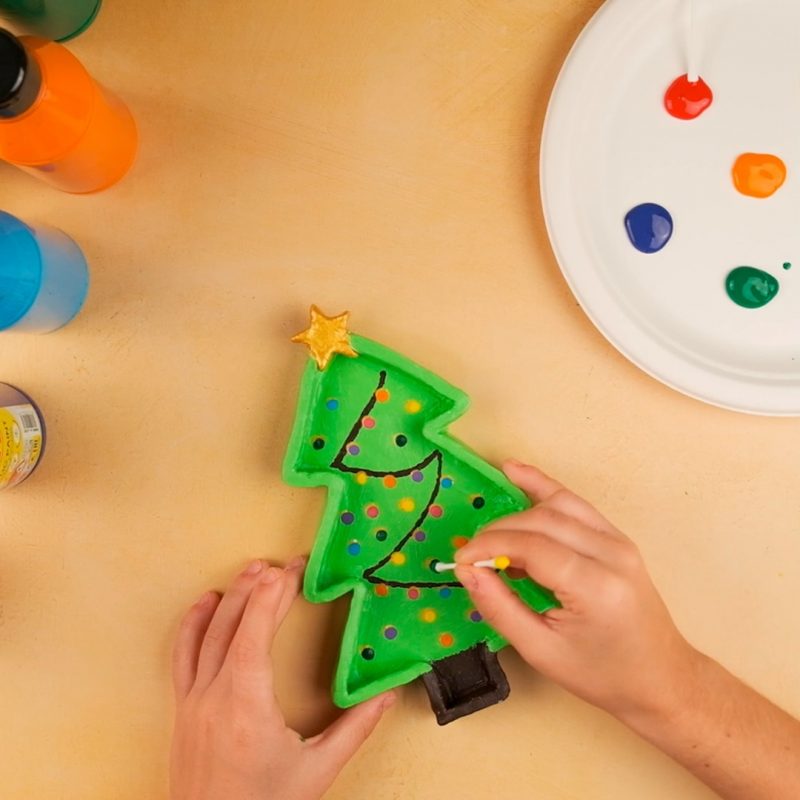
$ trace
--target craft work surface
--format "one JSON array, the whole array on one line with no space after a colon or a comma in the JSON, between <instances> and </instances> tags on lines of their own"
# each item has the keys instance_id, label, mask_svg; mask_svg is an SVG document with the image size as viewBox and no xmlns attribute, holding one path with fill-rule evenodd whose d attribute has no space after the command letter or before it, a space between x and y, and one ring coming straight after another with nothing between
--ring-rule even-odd
<instances>
[{"instance_id":1,"label":"craft work surface","mask_svg":"<svg viewBox=\"0 0 800 800\"><path fill-rule=\"evenodd\" d=\"M800 269L784 272L782 264L799 260L800 241L795 223L800 202L800 105L785 100L796 95L796 76L800 63L794 35L800 24L800 5L794 0L743 0L694 2L694 23L687 24L688 0L610 0L587 28L567 62L553 97L542 152L543 195L548 224L563 271L588 314L615 345L649 373L686 393L729 408L764 414L800 415ZM624 221L632 207L653 202L667 209L675 225L670 242L646 249L624 235ZM727 275L743 266L771 273L756 303L741 304L725 291ZM690 83L685 76L690 51L702 79Z\"/></svg>"},{"instance_id":2,"label":"craft work surface","mask_svg":"<svg viewBox=\"0 0 800 800\"><path fill-rule=\"evenodd\" d=\"M676 620L691 640L790 710L800 714L796 653L800 651L799 421L734 414L683 396L645 375L607 343L577 305L550 251L539 199L539 138L551 89L570 46L600 4L597 0L406 0L245 0L236 4L108 0L87 32L67 44L92 74L131 107L141 133L138 160L127 177L107 192L86 196L64 195L12 167L0 167L0 208L31 224L61 227L82 247L93 273L89 297L80 315L60 332L42 337L2 334L0 381L19 386L35 400L47 421L46 455L30 481L0 494L0 687L2 800L139 800L164 796L172 710L168 656L179 616L207 587L220 589L256 555L283 562L310 549L325 505L325 489L290 487L280 477L306 358L290 338L306 326L312 301L331 314L349 309L357 331L422 365L471 396L471 406L450 431L495 465L510 454L539 463L590 499L637 541ZM399 701L329 794L330 800L525 797L560 800L710 800L711 792L619 725L536 675L508 647L498 655L512 687L509 700L439 729L420 682L399 689ZM677 272L683 302L721 303L729 314L741 310L727 296L723 263L766 270L782 284L764 312L800 291L800 261L769 205L796 189L799 141L766 100L737 117L736 149L695 175L685 174L686 192L657 195L651 178L613 180L634 189L608 229L654 277L694 225L706 225L721 249L713 254L715 301ZM297 603L275 641L276 684L289 723L310 734L337 714L329 696L349 600L327 604ZM786 183L767 199L744 196L734 186L732 166L745 153L775 155L787 168ZM660 204L673 217L674 235L660 252L645 255L629 244L624 215L643 202ZM676 125L712 124L731 88L714 82L714 104L688 123L663 112L663 94L676 75L658 75L651 103ZM727 191L740 248L724 242L713 204ZM784 26L774 26L772 54L795 58ZM640 71L637 50L612 79L625 82ZM770 80L782 82L791 70L769 68ZM653 169L671 157L653 150ZM740 44L760 49L761 35ZM758 248L744 247L759 230Z\"/></svg>"}]
</instances>

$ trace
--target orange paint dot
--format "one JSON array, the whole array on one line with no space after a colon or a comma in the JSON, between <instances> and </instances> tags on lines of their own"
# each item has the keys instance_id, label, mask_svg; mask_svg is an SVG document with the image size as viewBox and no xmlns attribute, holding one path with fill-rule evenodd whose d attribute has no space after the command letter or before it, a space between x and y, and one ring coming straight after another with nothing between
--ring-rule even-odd
<instances>
[{"instance_id":1,"label":"orange paint dot","mask_svg":"<svg viewBox=\"0 0 800 800\"><path fill-rule=\"evenodd\" d=\"M440 644L444 647L451 647L454 643L454 638L452 634L448 633L441 633L438 638Z\"/></svg>"},{"instance_id":2,"label":"orange paint dot","mask_svg":"<svg viewBox=\"0 0 800 800\"><path fill-rule=\"evenodd\" d=\"M406 557L403 553L399 552L395 552L391 554L390 561L394 564L398 566L403 566L406 562Z\"/></svg>"},{"instance_id":3,"label":"orange paint dot","mask_svg":"<svg viewBox=\"0 0 800 800\"><path fill-rule=\"evenodd\" d=\"M757 198L766 198L771 196L784 184L787 174L787 169L783 161L776 156L769 154L744 153L737 158L732 171L734 183L737 190L744 195Z\"/></svg>"},{"instance_id":4,"label":"orange paint dot","mask_svg":"<svg viewBox=\"0 0 800 800\"><path fill-rule=\"evenodd\" d=\"M398 507L401 511L408 512L412 512L415 508L415 504L412 498L405 497L401 499L398 503Z\"/></svg>"},{"instance_id":5,"label":"orange paint dot","mask_svg":"<svg viewBox=\"0 0 800 800\"><path fill-rule=\"evenodd\" d=\"M410 414L415 414L419 412L422 407L420 402L412 399L407 401L404 406L406 412Z\"/></svg>"},{"instance_id":6,"label":"orange paint dot","mask_svg":"<svg viewBox=\"0 0 800 800\"><path fill-rule=\"evenodd\" d=\"M430 608L426 608L420 612L420 618L423 622L428 623L433 623L437 619L437 615L436 611Z\"/></svg>"},{"instance_id":7,"label":"orange paint dot","mask_svg":"<svg viewBox=\"0 0 800 800\"><path fill-rule=\"evenodd\" d=\"M463 536L456 536L451 539L452 546L457 550L463 547L468 543L469 539Z\"/></svg>"},{"instance_id":8,"label":"orange paint dot","mask_svg":"<svg viewBox=\"0 0 800 800\"><path fill-rule=\"evenodd\" d=\"M368 481L368 476L364 471L356 473L355 478L356 482L360 485L365 485Z\"/></svg>"},{"instance_id":9,"label":"orange paint dot","mask_svg":"<svg viewBox=\"0 0 800 800\"><path fill-rule=\"evenodd\" d=\"M378 584L375 588L375 594L380 597L384 597L388 596L389 592L389 588L384 584Z\"/></svg>"},{"instance_id":10,"label":"orange paint dot","mask_svg":"<svg viewBox=\"0 0 800 800\"><path fill-rule=\"evenodd\" d=\"M383 483L385 487L390 489L395 488L397 484L397 480L395 476L391 475L388 475L383 478Z\"/></svg>"},{"instance_id":11,"label":"orange paint dot","mask_svg":"<svg viewBox=\"0 0 800 800\"><path fill-rule=\"evenodd\" d=\"M383 403L387 402L390 398L390 392L384 388L380 388L375 393L375 397L378 402Z\"/></svg>"}]
</instances>

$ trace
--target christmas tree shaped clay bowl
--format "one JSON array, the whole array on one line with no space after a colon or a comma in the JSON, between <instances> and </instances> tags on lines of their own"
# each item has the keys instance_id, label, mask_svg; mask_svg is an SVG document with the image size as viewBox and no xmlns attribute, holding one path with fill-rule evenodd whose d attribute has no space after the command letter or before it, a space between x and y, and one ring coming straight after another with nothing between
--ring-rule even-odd
<instances>
[{"instance_id":1,"label":"christmas tree shaped clay bowl","mask_svg":"<svg viewBox=\"0 0 800 800\"><path fill-rule=\"evenodd\" d=\"M304 373L297 414L284 466L284 477L290 485L328 487L327 502L308 564L304 590L311 602L328 602L352 591L353 596L333 688L334 703L345 708L434 670L434 694L444 694L451 711L466 699L450 696L462 692L458 679L470 661L487 665L478 675L500 669L492 654L507 643L484 623L452 571L436 572L436 563L453 561L454 552L491 521L529 507L528 498L495 469L446 432L447 426L467 410L468 396L385 346L346 332L346 314L331 320L312 308L312 327L294 339L308 344L313 356ZM522 599L540 613L557 605L551 593L527 579L507 579ZM480 687L467 688L467 713L506 697L507 683L504 696L480 702Z\"/></svg>"}]
</instances>

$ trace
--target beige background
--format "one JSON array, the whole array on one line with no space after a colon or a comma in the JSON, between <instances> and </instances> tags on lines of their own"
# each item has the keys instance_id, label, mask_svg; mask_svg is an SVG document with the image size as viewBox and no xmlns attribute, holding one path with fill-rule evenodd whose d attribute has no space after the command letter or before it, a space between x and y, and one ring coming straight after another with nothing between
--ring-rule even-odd
<instances>
[{"instance_id":1,"label":"beige background","mask_svg":"<svg viewBox=\"0 0 800 800\"><path fill-rule=\"evenodd\" d=\"M93 268L93 290L82 317L55 336L2 336L0 378L32 392L46 413L51 435L47 456L35 479L1 497L0 574L0 782L5 800L163 797L171 713L167 658L177 619L204 588L221 587L254 555L282 559L310 548L323 491L289 489L278 477L305 354L287 338L304 326L310 301L331 312L352 309L355 330L407 354L471 393L475 404L454 431L492 460L514 453L546 467L596 503L638 541L678 622L691 640L794 712L800 712L797 670L800 563L797 421L752 418L701 405L654 382L618 355L591 326L566 288L547 244L538 196L538 142L547 100L561 62L600 0L243 0L236 2L109 0L95 25L71 46L93 73L128 101L141 125L141 153L132 175L110 191L90 198L62 195L9 167L0 168L0 207L29 220L60 225L83 245ZM614 722L528 670L510 650L502 657L513 687L509 702L443 729L436 728L421 686L407 687L385 723L331 791L330 798L536 797L545 800L700 800L711 795L684 772ZM307 733L333 717L327 689L345 606L301 605L288 618L274 651L288 720Z\"/></svg>"}]
</instances>

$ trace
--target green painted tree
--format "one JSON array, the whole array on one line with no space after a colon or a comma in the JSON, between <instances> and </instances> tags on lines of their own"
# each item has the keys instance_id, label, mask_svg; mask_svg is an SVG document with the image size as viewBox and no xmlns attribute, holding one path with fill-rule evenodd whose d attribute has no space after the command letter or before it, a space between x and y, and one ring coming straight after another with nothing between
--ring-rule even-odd
<instances>
[{"instance_id":1,"label":"green painted tree","mask_svg":"<svg viewBox=\"0 0 800 800\"><path fill-rule=\"evenodd\" d=\"M313 602L328 602L350 591L353 596L334 683L334 701L344 708L431 671L446 660L485 644L483 658L506 644L482 619L452 572L435 572L436 561L452 561L455 551L490 521L528 507L528 499L502 475L446 432L447 425L465 412L468 401L463 393L388 348L346 332L347 314L328 319L312 306L312 326L294 339L308 345L312 356L304 374L299 405L284 469L286 481L299 486L327 486L329 496L306 572L305 595ZM515 590L532 607L541 612L557 604L551 594L527 579L512 582Z\"/></svg>"}]
</instances>

